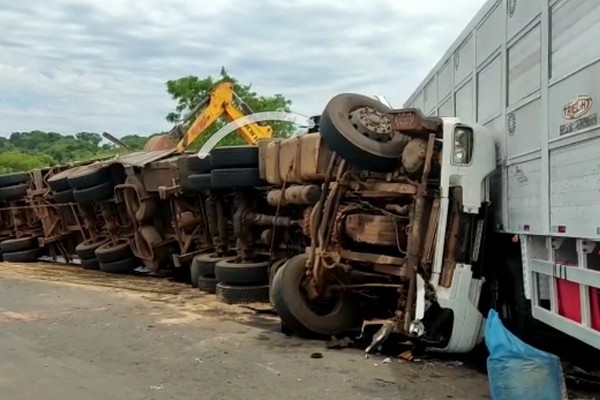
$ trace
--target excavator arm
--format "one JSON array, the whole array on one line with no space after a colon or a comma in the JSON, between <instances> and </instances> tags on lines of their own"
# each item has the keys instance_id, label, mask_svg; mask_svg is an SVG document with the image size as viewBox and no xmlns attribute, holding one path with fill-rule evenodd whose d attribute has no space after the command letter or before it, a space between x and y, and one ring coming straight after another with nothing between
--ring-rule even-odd
<instances>
[{"instance_id":1,"label":"excavator arm","mask_svg":"<svg viewBox=\"0 0 600 400\"><path fill-rule=\"evenodd\" d=\"M245 116L233 103L235 94L232 83L224 82L216 85L212 89L207 99L205 99L185 118L183 122L192 118L202 105L206 105L206 108L196 117L187 130L184 136L177 145L177 151L180 153L184 152L187 147L199 137L218 119L224 115L230 122ZM237 131L244 139L249 144L256 144L259 139L272 137L272 128L269 126L262 126L255 123L251 123L246 125L238 127ZM242 103L242 107L252 112L248 106Z\"/></svg>"}]
</instances>

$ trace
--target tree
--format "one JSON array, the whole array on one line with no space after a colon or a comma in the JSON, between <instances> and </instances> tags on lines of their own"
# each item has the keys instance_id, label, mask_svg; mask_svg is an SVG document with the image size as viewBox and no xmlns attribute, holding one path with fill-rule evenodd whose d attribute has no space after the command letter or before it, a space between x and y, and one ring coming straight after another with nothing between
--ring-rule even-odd
<instances>
[{"instance_id":1,"label":"tree","mask_svg":"<svg viewBox=\"0 0 600 400\"><path fill-rule=\"evenodd\" d=\"M243 84L233 77L222 66L218 79L211 76L201 79L195 76L188 76L166 82L168 92L177 103L175 110L166 116L167 121L175 123L184 115L190 112L198 102L207 96L214 85L223 82L232 82L235 92L254 112L273 111L290 112L291 100L286 99L282 94L275 94L271 96L263 96L256 93L252 88L252 84ZM277 121L265 121L273 128L273 137L289 137L294 131L293 123ZM217 121L204 132L189 148L199 149L203 143L219 129L228 122L222 119ZM218 145L225 145L244 144L244 141L238 134L231 134L220 141Z\"/></svg>"}]
</instances>

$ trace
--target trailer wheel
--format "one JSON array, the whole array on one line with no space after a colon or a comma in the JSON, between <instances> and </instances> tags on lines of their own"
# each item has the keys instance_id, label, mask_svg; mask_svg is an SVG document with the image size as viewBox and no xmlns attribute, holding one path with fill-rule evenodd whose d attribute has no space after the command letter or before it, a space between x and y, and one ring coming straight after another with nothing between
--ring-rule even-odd
<instances>
[{"instance_id":1,"label":"trailer wheel","mask_svg":"<svg viewBox=\"0 0 600 400\"><path fill-rule=\"evenodd\" d=\"M197 154L189 156L185 158L186 168L188 173L199 174L203 174L211 172L212 166L211 158L210 154L204 159L199 158Z\"/></svg>"},{"instance_id":2,"label":"trailer wheel","mask_svg":"<svg viewBox=\"0 0 600 400\"><path fill-rule=\"evenodd\" d=\"M213 148L210 153L211 163L213 169L240 168L258 167L259 159L258 146L254 145L239 145L237 146L226 146Z\"/></svg>"},{"instance_id":3,"label":"trailer wheel","mask_svg":"<svg viewBox=\"0 0 600 400\"><path fill-rule=\"evenodd\" d=\"M260 183L258 168L229 168L225 169L213 169L211 172L211 185L212 189L224 189L245 188L258 186Z\"/></svg>"},{"instance_id":4,"label":"trailer wheel","mask_svg":"<svg viewBox=\"0 0 600 400\"><path fill-rule=\"evenodd\" d=\"M215 264L215 275L218 281L224 283L240 285L245 285L264 284L268 283L268 276L269 262L267 261L251 263L237 263L235 257L233 258L228 258L220 261Z\"/></svg>"},{"instance_id":5,"label":"trailer wheel","mask_svg":"<svg viewBox=\"0 0 600 400\"><path fill-rule=\"evenodd\" d=\"M81 260L86 259L95 259L95 250L109 240L108 238L102 236L93 240L89 239L79 243L75 248L75 251Z\"/></svg>"},{"instance_id":6,"label":"trailer wheel","mask_svg":"<svg viewBox=\"0 0 600 400\"><path fill-rule=\"evenodd\" d=\"M0 187L0 200L6 200L17 199L23 197L27 194L28 185L25 183L14 185L12 186Z\"/></svg>"},{"instance_id":7,"label":"trailer wheel","mask_svg":"<svg viewBox=\"0 0 600 400\"><path fill-rule=\"evenodd\" d=\"M124 274L129 273L141 265L140 261L134 257L130 257L125 259L109 262L100 262L99 265L100 269L102 272L118 274Z\"/></svg>"},{"instance_id":8,"label":"trailer wheel","mask_svg":"<svg viewBox=\"0 0 600 400\"><path fill-rule=\"evenodd\" d=\"M215 264L219 261L225 259L226 257L219 256L217 253L209 253L207 254L200 254L195 256L192 260L190 267L190 278L192 287L198 287L197 281L200 276L215 276Z\"/></svg>"},{"instance_id":9,"label":"trailer wheel","mask_svg":"<svg viewBox=\"0 0 600 400\"><path fill-rule=\"evenodd\" d=\"M215 294L216 292L216 287L218 282L215 276L207 275L202 275L198 277L196 287L201 291L210 294Z\"/></svg>"},{"instance_id":10,"label":"trailer wheel","mask_svg":"<svg viewBox=\"0 0 600 400\"><path fill-rule=\"evenodd\" d=\"M107 200L114 196L114 184L112 181L108 181L101 184L83 189L74 189L73 194L76 202L80 204L85 203L95 202Z\"/></svg>"},{"instance_id":11,"label":"trailer wheel","mask_svg":"<svg viewBox=\"0 0 600 400\"><path fill-rule=\"evenodd\" d=\"M96 258L99 262L108 263L132 257L133 255L128 241L124 239L117 239L116 243L109 241L96 248L94 252Z\"/></svg>"},{"instance_id":12,"label":"trailer wheel","mask_svg":"<svg viewBox=\"0 0 600 400\"><path fill-rule=\"evenodd\" d=\"M211 173L205 174L196 174L188 176L186 186L187 189L200 192L209 190L212 188L211 183Z\"/></svg>"},{"instance_id":13,"label":"trailer wheel","mask_svg":"<svg viewBox=\"0 0 600 400\"><path fill-rule=\"evenodd\" d=\"M60 204L70 203L75 201L74 195L73 194L73 190L69 189L67 189L67 190L54 193L54 199L55 203Z\"/></svg>"},{"instance_id":14,"label":"trailer wheel","mask_svg":"<svg viewBox=\"0 0 600 400\"><path fill-rule=\"evenodd\" d=\"M320 134L329 147L352 165L359 168L376 172L391 172L400 166L400 159L407 140L401 136L395 137L388 135L367 135L360 132L353 124L350 117L351 112L360 108L368 107L382 113L387 113L391 110L385 105L374 99L362 95L345 93L334 96L327 104L320 118Z\"/></svg>"},{"instance_id":15,"label":"trailer wheel","mask_svg":"<svg viewBox=\"0 0 600 400\"><path fill-rule=\"evenodd\" d=\"M69 169L58 173L48 178L46 182L51 189L56 192L60 192L64 191L71 190L71 187L68 181L68 175L73 171Z\"/></svg>"},{"instance_id":16,"label":"trailer wheel","mask_svg":"<svg viewBox=\"0 0 600 400\"><path fill-rule=\"evenodd\" d=\"M92 258L90 259L81 259L80 262L82 269L87 270L99 270L100 268L99 262L96 258Z\"/></svg>"},{"instance_id":17,"label":"trailer wheel","mask_svg":"<svg viewBox=\"0 0 600 400\"><path fill-rule=\"evenodd\" d=\"M9 252L3 252L2 256L4 261L9 262L32 262L37 260L41 255L41 248L35 248L31 249L19 251Z\"/></svg>"},{"instance_id":18,"label":"trailer wheel","mask_svg":"<svg viewBox=\"0 0 600 400\"><path fill-rule=\"evenodd\" d=\"M0 175L0 187L14 186L20 184L27 183L28 178L28 174L23 172L19 172L15 173L5 174Z\"/></svg>"},{"instance_id":19,"label":"trailer wheel","mask_svg":"<svg viewBox=\"0 0 600 400\"><path fill-rule=\"evenodd\" d=\"M269 285L263 285L248 286L242 285L233 285L220 282L216 285L216 294L217 300L223 303L230 304L264 303L269 301Z\"/></svg>"},{"instance_id":20,"label":"trailer wheel","mask_svg":"<svg viewBox=\"0 0 600 400\"><path fill-rule=\"evenodd\" d=\"M91 188L108 182L112 180L110 169L106 166L98 166L90 165L75 169L69 175L67 179L71 188L75 190Z\"/></svg>"},{"instance_id":21,"label":"trailer wheel","mask_svg":"<svg viewBox=\"0 0 600 400\"><path fill-rule=\"evenodd\" d=\"M0 243L0 248L3 253L20 251L27 250L39 247L38 243L37 236L31 236L29 237L17 238L5 240Z\"/></svg>"},{"instance_id":22,"label":"trailer wheel","mask_svg":"<svg viewBox=\"0 0 600 400\"><path fill-rule=\"evenodd\" d=\"M275 308L284 325L300 336L323 335L333 335L347 330L353 327L357 321L354 307L344 292L338 292L334 304L328 304L320 310L306 298L300 284L306 273L306 262L309 257L305 254L300 254L293 257L280 267L275 276L271 287Z\"/></svg>"}]
</instances>

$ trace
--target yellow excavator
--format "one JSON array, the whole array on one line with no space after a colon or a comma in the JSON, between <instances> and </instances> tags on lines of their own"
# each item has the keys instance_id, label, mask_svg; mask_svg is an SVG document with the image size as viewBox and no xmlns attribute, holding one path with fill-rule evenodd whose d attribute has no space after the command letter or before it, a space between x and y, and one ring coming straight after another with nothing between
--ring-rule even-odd
<instances>
[{"instance_id":1,"label":"yellow excavator","mask_svg":"<svg viewBox=\"0 0 600 400\"><path fill-rule=\"evenodd\" d=\"M177 146L177 151L181 153L220 117L224 115L230 122L243 117L247 114L253 114L252 109L234 92L233 85L228 82L223 82L214 86L208 95L193 108L173 129L170 133L176 133L181 138ZM266 124L260 123L251 123L237 128L238 132L248 144L256 144L259 139L272 137L272 128ZM182 126L193 118L195 118L185 133L182 132ZM238 103L240 107L246 114L236 107L234 100ZM203 107L204 109L197 117L196 115Z\"/></svg>"}]
</instances>

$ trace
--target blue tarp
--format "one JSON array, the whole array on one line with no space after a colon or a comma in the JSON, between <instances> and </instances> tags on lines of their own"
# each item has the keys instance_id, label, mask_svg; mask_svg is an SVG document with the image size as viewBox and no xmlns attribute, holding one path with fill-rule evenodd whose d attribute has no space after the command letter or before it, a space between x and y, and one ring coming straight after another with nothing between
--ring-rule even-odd
<instances>
[{"instance_id":1,"label":"blue tarp","mask_svg":"<svg viewBox=\"0 0 600 400\"><path fill-rule=\"evenodd\" d=\"M567 399L566 391L562 369L559 358L554 355L539 350L525 343L515 336L504 327L496 311L491 309L486 322L485 337L485 342L490 354L487 360L488 376L491 398L495 400L563 400Z\"/></svg>"}]
</instances>

